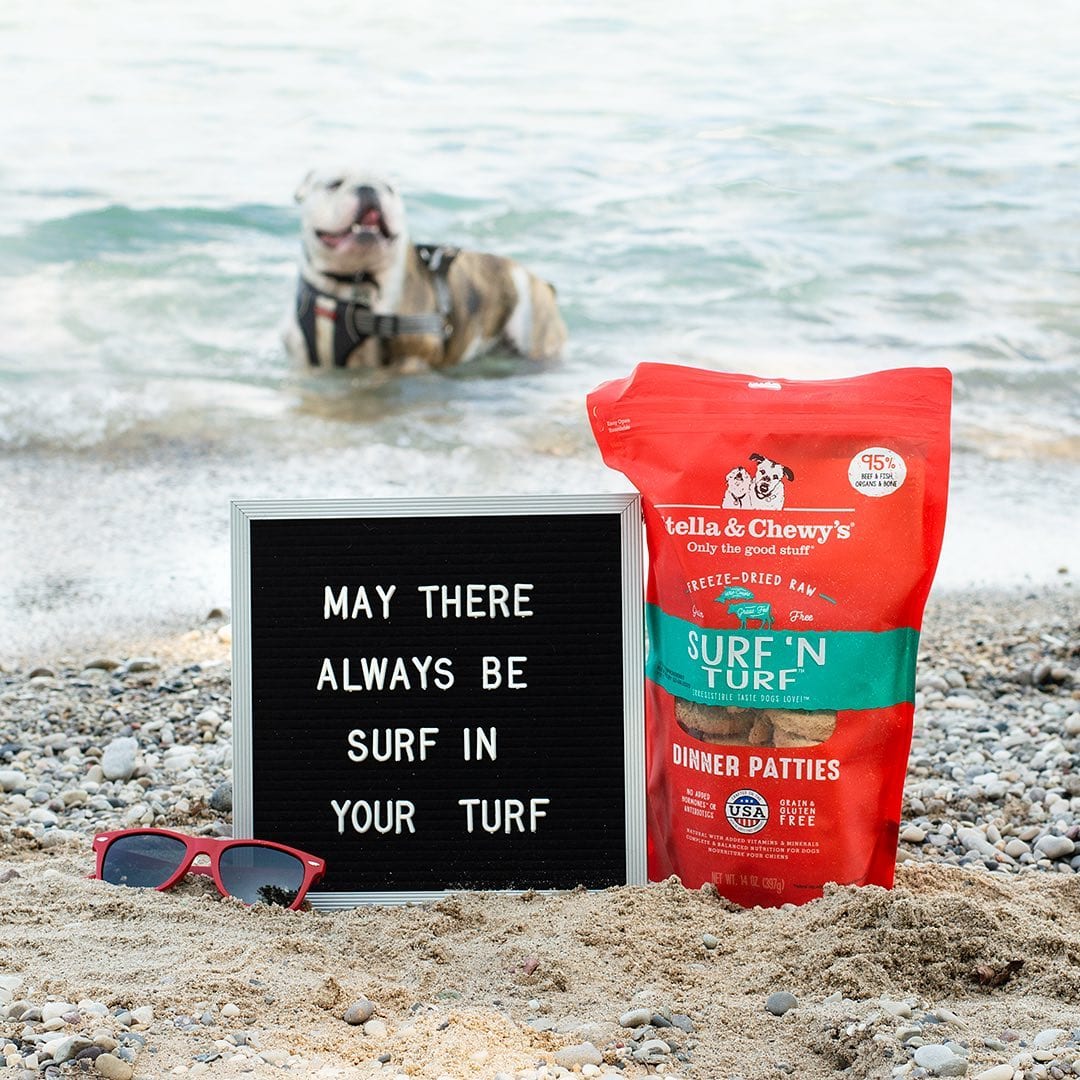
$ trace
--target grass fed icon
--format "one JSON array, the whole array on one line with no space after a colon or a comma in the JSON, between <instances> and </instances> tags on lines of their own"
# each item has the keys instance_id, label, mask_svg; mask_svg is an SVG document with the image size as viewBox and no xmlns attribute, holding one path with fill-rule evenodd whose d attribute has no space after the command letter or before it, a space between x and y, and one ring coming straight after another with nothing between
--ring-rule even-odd
<instances>
[{"instance_id":1,"label":"grass fed icon","mask_svg":"<svg viewBox=\"0 0 1080 1080\"><path fill-rule=\"evenodd\" d=\"M727 588L716 598L715 603L728 603L727 612L738 619L739 629L743 630L748 629L751 620L757 620L760 629L772 629L773 619L771 603L755 601L753 592L741 586L732 586Z\"/></svg>"}]
</instances>

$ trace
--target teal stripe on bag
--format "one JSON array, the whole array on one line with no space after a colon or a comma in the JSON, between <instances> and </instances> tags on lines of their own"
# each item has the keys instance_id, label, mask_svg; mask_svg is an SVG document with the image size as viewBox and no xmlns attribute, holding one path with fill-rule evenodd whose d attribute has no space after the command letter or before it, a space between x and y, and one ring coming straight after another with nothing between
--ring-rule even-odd
<instances>
[{"instance_id":1,"label":"teal stripe on bag","mask_svg":"<svg viewBox=\"0 0 1080 1080\"><path fill-rule=\"evenodd\" d=\"M676 696L708 704L739 705L755 708L777 707L810 710L860 710L886 707L914 700L914 676L920 632L907 627L883 632L763 630L721 630L705 628L663 612L656 604L646 604L646 620L649 642L646 676Z\"/></svg>"}]
</instances>

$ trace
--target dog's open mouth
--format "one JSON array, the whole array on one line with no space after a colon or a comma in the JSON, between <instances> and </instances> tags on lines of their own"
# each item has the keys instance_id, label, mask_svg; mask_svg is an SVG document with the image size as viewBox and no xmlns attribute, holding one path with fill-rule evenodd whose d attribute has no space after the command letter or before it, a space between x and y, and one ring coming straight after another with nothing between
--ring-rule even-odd
<instances>
[{"instance_id":1,"label":"dog's open mouth","mask_svg":"<svg viewBox=\"0 0 1080 1080\"><path fill-rule=\"evenodd\" d=\"M354 238L359 241L377 239L393 240L393 236L380 209L369 206L349 228L335 232L323 230L316 230L316 235L320 242L329 248L336 249Z\"/></svg>"}]
</instances>

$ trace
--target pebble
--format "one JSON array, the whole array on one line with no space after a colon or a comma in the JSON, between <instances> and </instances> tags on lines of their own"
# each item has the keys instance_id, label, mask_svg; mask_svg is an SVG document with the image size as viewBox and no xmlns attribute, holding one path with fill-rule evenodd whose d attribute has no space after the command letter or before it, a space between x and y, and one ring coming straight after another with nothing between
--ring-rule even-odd
<instances>
[{"instance_id":1,"label":"pebble","mask_svg":"<svg viewBox=\"0 0 1080 1080\"><path fill-rule=\"evenodd\" d=\"M365 1035L380 1038L384 1037L389 1033L386 1025L381 1019L371 1019L364 1023L362 1029Z\"/></svg>"},{"instance_id":2,"label":"pebble","mask_svg":"<svg viewBox=\"0 0 1080 1080\"><path fill-rule=\"evenodd\" d=\"M579 1044L565 1047L555 1052L554 1059L557 1064L567 1069L588 1065L597 1066L602 1064L604 1059L601 1051L593 1043L586 1042Z\"/></svg>"},{"instance_id":3,"label":"pebble","mask_svg":"<svg viewBox=\"0 0 1080 1080\"><path fill-rule=\"evenodd\" d=\"M130 779L136 768L138 745L136 739L129 737L121 737L111 741L105 749L100 762L105 778L109 780L125 780Z\"/></svg>"},{"instance_id":4,"label":"pebble","mask_svg":"<svg viewBox=\"0 0 1080 1080\"><path fill-rule=\"evenodd\" d=\"M26 774L20 770L14 769L4 769L0 771L0 790L6 792L25 791L28 782Z\"/></svg>"},{"instance_id":5,"label":"pebble","mask_svg":"<svg viewBox=\"0 0 1080 1080\"><path fill-rule=\"evenodd\" d=\"M619 1025L625 1028L636 1028L648 1025L651 1021L653 1013L651 1009L642 1008L627 1011L619 1017Z\"/></svg>"},{"instance_id":6,"label":"pebble","mask_svg":"<svg viewBox=\"0 0 1080 1080\"><path fill-rule=\"evenodd\" d=\"M1034 851L1046 858L1051 860L1063 858L1073 855L1077 849L1074 841L1065 836L1053 835L1045 835L1034 844Z\"/></svg>"},{"instance_id":7,"label":"pebble","mask_svg":"<svg viewBox=\"0 0 1080 1080\"><path fill-rule=\"evenodd\" d=\"M229 814L232 810L233 787L231 781L228 781L215 788L210 797L209 802L210 808L221 814Z\"/></svg>"},{"instance_id":8,"label":"pebble","mask_svg":"<svg viewBox=\"0 0 1080 1080\"><path fill-rule=\"evenodd\" d=\"M1013 1080L1014 1072L1013 1066L1009 1064L1001 1064L982 1071L975 1075L974 1080Z\"/></svg>"},{"instance_id":9,"label":"pebble","mask_svg":"<svg viewBox=\"0 0 1080 1080\"><path fill-rule=\"evenodd\" d=\"M670 1047L666 1042L660 1039L652 1039L644 1041L632 1054L635 1061L645 1064L658 1064L664 1062L670 1055Z\"/></svg>"},{"instance_id":10,"label":"pebble","mask_svg":"<svg viewBox=\"0 0 1080 1080\"><path fill-rule=\"evenodd\" d=\"M138 657L129 659L123 670L128 673L140 673L157 670L161 667L160 663L155 657Z\"/></svg>"},{"instance_id":11,"label":"pebble","mask_svg":"<svg viewBox=\"0 0 1080 1080\"><path fill-rule=\"evenodd\" d=\"M782 1016L790 1010L798 1007L798 1001L794 995L786 991L778 991L769 995L765 1003L765 1010L776 1016Z\"/></svg>"},{"instance_id":12,"label":"pebble","mask_svg":"<svg viewBox=\"0 0 1080 1080\"><path fill-rule=\"evenodd\" d=\"M93 1045L92 1041L81 1035L72 1035L45 1045L45 1049L50 1055L54 1063L61 1064L72 1059L81 1051Z\"/></svg>"},{"instance_id":13,"label":"pebble","mask_svg":"<svg viewBox=\"0 0 1080 1080\"><path fill-rule=\"evenodd\" d=\"M714 950L720 945L720 939L711 933L705 933L702 937L702 942L705 948L709 950Z\"/></svg>"},{"instance_id":14,"label":"pebble","mask_svg":"<svg viewBox=\"0 0 1080 1080\"><path fill-rule=\"evenodd\" d=\"M131 1080L134 1071L132 1066L118 1057L110 1053L104 1053L95 1058L94 1065L99 1074L109 1080Z\"/></svg>"},{"instance_id":15,"label":"pebble","mask_svg":"<svg viewBox=\"0 0 1080 1080\"><path fill-rule=\"evenodd\" d=\"M371 1019L375 1011L375 1005L367 999L361 999L348 1006L343 1015L343 1020L350 1025L363 1025Z\"/></svg>"},{"instance_id":16,"label":"pebble","mask_svg":"<svg viewBox=\"0 0 1080 1080\"><path fill-rule=\"evenodd\" d=\"M130 1015L132 1022L148 1026L152 1024L154 1017L154 1011L152 1006L147 1005L130 1010Z\"/></svg>"},{"instance_id":17,"label":"pebble","mask_svg":"<svg viewBox=\"0 0 1080 1080\"><path fill-rule=\"evenodd\" d=\"M964 1076L968 1068L967 1060L948 1047L941 1044L929 1043L916 1048L913 1058L916 1065L929 1071L932 1075L949 1077L954 1076Z\"/></svg>"},{"instance_id":18,"label":"pebble","mask_svg":"<svg viewBox=\"0 0 1080 1080\"><path fill-rule=\"evenodd\" d=\"M72 1003L62 1002L45 1002L41 1007L41 1021L46 1022L63 1017L77 1009Z\"/></svg>"}]
</instances>

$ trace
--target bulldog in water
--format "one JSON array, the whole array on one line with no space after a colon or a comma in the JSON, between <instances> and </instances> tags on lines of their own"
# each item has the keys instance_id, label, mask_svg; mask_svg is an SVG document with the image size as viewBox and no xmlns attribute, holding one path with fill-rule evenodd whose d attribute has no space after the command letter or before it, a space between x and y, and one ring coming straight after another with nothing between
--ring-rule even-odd
<instances>
[{"instance_id":1,"label":"bulldog in water","mask_svg":"<svg viewBox=\"0 0 1080 1080\"><path fill-rule=\"evenodd\" d=\"M347 170L308 173L295 194L301 207L302 257L296 302L284 336L288 351L301 365L325 368L389 368L404 370L455 366L501 346L537 362L556 358L566 339L566 329L557 308L554 288L508 258L438 246L413 245L409 239L403 202L391 184L368 174Z\"/></svg>"}]
</instances>

